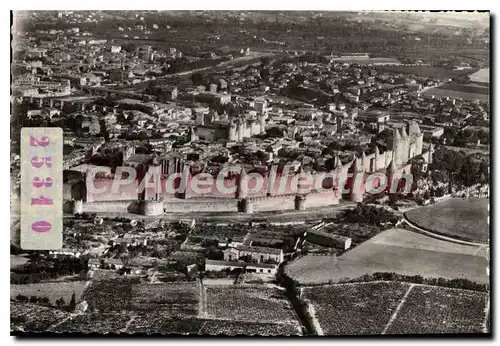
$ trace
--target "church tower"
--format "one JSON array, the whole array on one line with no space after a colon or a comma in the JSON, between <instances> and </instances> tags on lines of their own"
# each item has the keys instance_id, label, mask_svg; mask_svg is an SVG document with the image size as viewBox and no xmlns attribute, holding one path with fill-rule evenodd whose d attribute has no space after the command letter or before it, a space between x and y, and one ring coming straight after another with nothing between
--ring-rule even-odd
<instances>
[{"instance_id":1,"label":"church tower","mask_svg":"<svg viewBox=\"0 0 500 346\"><path fill-rule=\"evenodd\" d=\"M395 193L396 191L393 191L392 187L394 185L395 187L398 186L393 184L397 184L396 183L392 181L395 179L395 175L397 171L397 168L395 163L393 159L387 168L386 174L387 178L387 189L386 189L391 195L393 192Z\"/></svg>"},{"instance_id":2,"label":"church tower","mask_svg":"<svg viewBox=\"0 0 500 346\"><path fill-rule=\"evenodd\" d=\"M247 192L246 185L244 188L243 185L249 183L245 180L247 180L246 176L246 172L244 168L243 167L239 176L237 190L237 198L242 199L246 198L247 196Z\"/></svg>"}]
</instances>

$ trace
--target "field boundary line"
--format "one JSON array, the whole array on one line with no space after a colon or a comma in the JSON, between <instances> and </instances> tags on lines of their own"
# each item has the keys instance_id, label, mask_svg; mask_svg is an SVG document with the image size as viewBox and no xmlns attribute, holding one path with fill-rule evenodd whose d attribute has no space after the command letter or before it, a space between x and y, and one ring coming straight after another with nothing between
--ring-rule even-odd
<instances>
[{"instance_id":1,"label":"field boundary line","mask_svg":"<svg viewBox=\"0 0 500 346\"><path fill-rule=\"evenodd\" d=\"M51 330L51 329L55 328L61 324L67 321L68 320L70 320L75 317L84 314L81 312L76 312L78 313L73 313L68 316L65 318L56 322L48 327L47 330Z\"/></svg>"},{"instance_id":2,"label":"field boundary line","mask_svg":"<svg viewBox=\"0 0 500 346\"><path fill-rule=\"evenodd\" d=\"M200 318L207 318L208 316L208 305L206 297L206 291L204 286L202 280L199 280L200 288L199 307L199 313Z\"/></svg>"},{"instance_id":3,"label":"field boundary line","mask_svg":"<svg viewBox=\"0 0 500 346\"><path fill-rule=\"evenodd\" d=\"M125 326L125 327L120 330L121 333L125 333L129 334L128 331L128 329L131 323L135 320L136 316L134 314L127 322Z\"/></svg>"},{"instance_id":4,"label":"field boundary line","mask_svg":"<svg viewBox=\"0 0 500 346\"><path fill-rule=\"evenodd\" d=\"M205 320L198 331L197 335L204 335L206 334L201 334L201 332L205 326L207 324L208 320Z\"/></svg>"},{"instance_id":5,"label":"field boundary line","mask_svg":"<svg viewBox=\"0 0 500 346\"><path fill-rule=\"evenodd\" d=\"M484 310L485 313L483 325L483 331L484 333L488 333L488 316L490 312L490 295L488 295L488 297L486 301L485 309Z\"/></svg>"},{"instance_id":6,"label":"field boundary line","mask_svg":"<svg viewBox=\"0 0 500 346\"><path fill-rule=\"evenodd\" d=\"M316 316L316 311L313 304L308 300L306 298L305 301L307 305L307 310L311 318L313 326L315 331L318 336L323 336L325 335L320 323L319 322Z\"/></svg>"},{"instance_id":7,"label":"field boundary line","mask_svg":"<svg viewBox=\"0 0 500 346\"><path fill-rule=\"evenodd\" d=\"M489 256L487 251L486 254L483 255L485 256L480 256L479 253L484 250L490 251L489 250L489 245L488 245L484 244L486 245L481 246L475 251L474 256L481 257L483 257L489 261Z\"/></svg>"},{"instance_id":8,"label":"field boundary line","mask_svg":"<svg viewBox=\"0 0 500 346\"><path fill-rule=\"evenodd\" d=\"M396 318L400 310L404 304L408 296L412 290L414 286L414 284L410 284L410 286L396 308L385 327L381 334L386 334L386 333L388 329Z\"/></svg>"}]
</instances>

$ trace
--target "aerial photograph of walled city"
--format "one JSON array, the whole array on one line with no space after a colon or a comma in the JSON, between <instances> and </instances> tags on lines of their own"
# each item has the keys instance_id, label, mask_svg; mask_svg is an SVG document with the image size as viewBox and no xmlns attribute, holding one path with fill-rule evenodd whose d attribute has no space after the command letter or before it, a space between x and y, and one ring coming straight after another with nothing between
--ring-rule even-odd
<instances>
[{"instance_id":1,"label":"aerial photograph of walled city","mask_svg":"<svg viewBox=\"0 0 500 346\"><path fill-rule=\"evenodd\" d=\"M296 336L463 334L490 336L490 231L489 222L490 158L490 13L471 12L258 11L63 10L57 11L13 11L11 50L11 112L10 335L45 334L112 334ZM21 128L52 127L63 129L63 244L60 249L30 250L22 247L21 214Z\"/></svg>"}]
</instances>

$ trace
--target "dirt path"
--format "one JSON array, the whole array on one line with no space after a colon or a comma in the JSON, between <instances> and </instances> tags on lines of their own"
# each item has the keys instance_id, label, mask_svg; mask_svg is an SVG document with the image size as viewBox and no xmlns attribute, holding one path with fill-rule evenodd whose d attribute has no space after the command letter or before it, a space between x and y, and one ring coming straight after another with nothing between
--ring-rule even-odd
<instances>
[{"instance_id":1,"label":"dirt path","mask_svg":"<svg viewBox=\"0 0 500 346\"><path fill-rule=\"evenodd\" d=\"M199 298L199 302L198 317L201 318L207 318L208 316L208 310L206 296L206 291L202 281L200 279L199 284L200 289Z\"/></svg>"},{"instance_id":2,"label":"dirt path","mask_svg":"<svg viewBox=\"0 0 500 346\"><path fill-rule=\"evenodd\" d=\"M403 297L390 318L384 329L381 334L386 334L387 331L393 322L397 317L398 314L400 310L404 304L407 298L414 286L413 284L410 284L410 286Z\"/></svg>"},{"instance_id":3,"label":"dirt path","mask_svg":"<svg viewBox=\"0 0 500 346\"><path fill-rule=\"evenodd\" d=\"M486 302L485 309L485 315L483 325L483 331L484 333L488 333L489 331L488 318L490 311L490 295L488 295L488 298Z\"/></svg>"},{"instance_id":4,"label":"dirt path","mask_svg":"<svg viewBox=\"0 0 500 346\"><path fill-rule=\"evenodd\" d=\"M63 319L58 321L51 325L47 328L47 331L51 331L52 330L63 323L74 318L74 317L84 314L81 312L76 312L78 313L73 313L71 314L67 317Z\"/></svg>"},{"instance_id":5,"label":"dirt path","mask_svg":"<svg viewBox=\"0 0 500 346\"><path fill-rule=\"evenodd\" d=\"M128 329L132 322L135 320L136 316L132 316L126 324L124 328L119 331L121 333L128 333Z\"/></svg>"},{"instance_id":6,"label":"dirt path","mask_svg":"<svg viewBox=\"0 0 500 346\"><path fill-rule=\"evenodd\" d=\"M308 311L311 317L312 323L317 335L322 336L324 336L325 335L317 318L316 317L316 312L314 307L312 304L308 304Z\"/></svg>"}]
</instances>

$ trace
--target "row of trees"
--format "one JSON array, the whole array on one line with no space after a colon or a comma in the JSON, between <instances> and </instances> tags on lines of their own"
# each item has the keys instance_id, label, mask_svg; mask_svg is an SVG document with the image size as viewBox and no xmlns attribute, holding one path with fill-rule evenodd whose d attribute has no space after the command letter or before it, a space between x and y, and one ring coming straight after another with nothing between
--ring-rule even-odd
<instances>
[{"instance_id":1,"label":"row of trees","mask_svg":"<svg viewBox=\"0 0 500 346\"><path fill-rule=\"evenodd\" d=\"M488 183L489 179L489 163L485 160L481 160L475 159L472 155L468 155L463 151L458 152L442 147L435 152L433 162L428 169L433 170L440 170L448 173L448 180L450 184L455 184L459 186L471 186L479 183L481 184Z\"/></svg>"},{"instance_id":2,"label":"row of trees","mask_svg":"<svg viewBox=\"0 0 500 346\"><path fill-rule=\"evenodd\" d=\"M481 144L486 144L490 142L490 136L489 132L485 131L461 130L451 127L449 128L445 128L444 133L442 139L446 140L447 144L459 147L465 147L469 144L476 144L479 140Z\"/></svg>"},{"instance_id":3,"label":"row of trees","mask_svg":"<svg viewBox=\"0 0 500 346\"><path fill-rule=\"evenodd\" d=\"M437 286L461 289L473 290L474 291L489 292L489 284L482 284L471 281L467 279L448 279L440 277L441 278L425 278L420 275L416 275L412 276L408 275L404 275L392 272L377 272L373 274L367 274L357 278L340 281L340 283L349 282L349 283L356 282L385 281L399 281L419 284L423 284Z\"/></svg>"}]
</instances>

